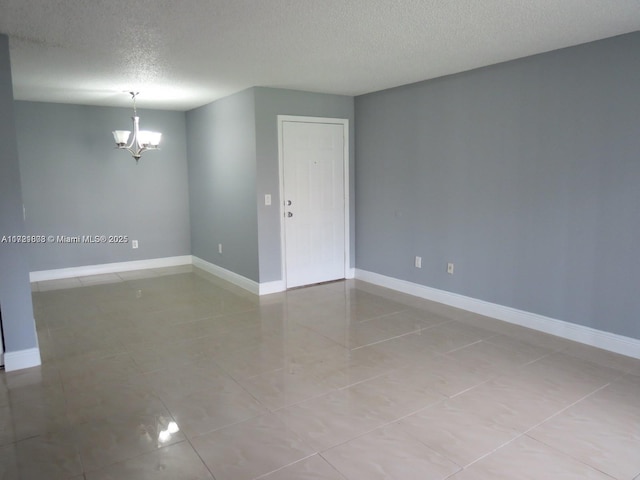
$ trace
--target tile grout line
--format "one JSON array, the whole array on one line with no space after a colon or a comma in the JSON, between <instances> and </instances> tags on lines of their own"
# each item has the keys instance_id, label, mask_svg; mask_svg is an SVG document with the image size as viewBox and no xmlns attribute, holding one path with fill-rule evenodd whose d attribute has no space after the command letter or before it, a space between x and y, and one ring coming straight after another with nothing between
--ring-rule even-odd
<instances>
[{"instance_id":1,"label":"tile grout line","mask_svg":"<svg viewBox=\"0 0 640 480\"><path fill-rule=\"evenodd\" d=\"M582 460L555 447L550 445L543 441L531 436L527 433L525 433L521 436L525 436L531 440L542 444L548 448L561 455L569 458L579 463L588 467L593 470L597 471L609 477L613 480L617 480L616 478L606 472L602 471L601 469L587 463Z\"/></svg>"},{"instance_id":2,"label":"tile grout line","mask_svg":"<svg viewBox=\"0 0 640 480\"><path fill-rule=\"evenodd\" d=\"M462 467L462 471L466 469L499 450L525 436L535 441L537 441L545 445L555 451L563 455L578 461L578 459L559 450L529 435L529 433L536 428L554 418L585 399L591 396L610 385L610 382L593 391L563 408L531 427L520 433L515 437L483 455L472 462ZM600 471L600 470L581 461L579 462L595 470ZM506 427L512 429L512 427L498 423L498 424ZM611 476L604 472L601 473ZM458 473L456 471L452 476Z\"/></svg>"},{"instance_id":3,"label":"tile grout line","mask_svg":"<svg viewBox=\"0 0 640 480\"><path fill-rule=\"evenodd\" d=\"M259 480L264 478L276 472L278 472L286 468L306 460L314 456L320 454L317 452L315 452L297 460L282 466L274 470L267 472L256 477L252 477L252 479L250 480Z\"/></svg>"}]
</instances>

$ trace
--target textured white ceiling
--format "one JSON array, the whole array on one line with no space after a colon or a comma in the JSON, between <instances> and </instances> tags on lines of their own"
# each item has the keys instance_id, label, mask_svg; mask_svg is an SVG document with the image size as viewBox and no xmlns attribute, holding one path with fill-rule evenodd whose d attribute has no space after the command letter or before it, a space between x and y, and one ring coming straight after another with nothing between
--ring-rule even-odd
<instances>
[{"instance_id":1,"label":"textured white ceiling","mask_svg":"<svg viewBox=\"0 0 640 480\"><path fill-rule=\"evenodd\" d=\"M233 0L0 0L0 33L9 34L15 98L28 100L100 105L130 105L130 99L123 91L140 90L139 105L154 108L188 110L252 86L270 86L353 96L629 32L640 30L640 0Z\"/></svg>"}]
</instances>

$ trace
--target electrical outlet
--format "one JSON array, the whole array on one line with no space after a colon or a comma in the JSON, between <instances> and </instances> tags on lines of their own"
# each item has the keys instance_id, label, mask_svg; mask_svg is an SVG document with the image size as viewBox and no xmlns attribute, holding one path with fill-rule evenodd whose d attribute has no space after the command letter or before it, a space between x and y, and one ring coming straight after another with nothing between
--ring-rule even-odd
<instances>
[{"instance_id":1,"label":"electrical outlet","mask_svg":"<svg viewBox=\"0 0 640 480\"><path fill-rule=\"evenodd\" d=\"M453 274L454 272L454 264L452 263L448 263L447 266L447 273L449 274Z\"/></svg>"},{"instance_id":2,"label":"electrical outlet","mask_svg":"<svg viewBox=\"0 0 640 480\"><path fill-rule=\"evenodd\" d=\"M415 259L415 267L417 268L421 268L422 266L422 258L420 256L416 256Z\"/></svg>"},{"instance_id":3,"label":"electrical outlet","mask_svg":"<svg viewBox=\"0 0 640 480\"><path fill-rule=\"evenodd\" d=\"M137 249L139 247L138 240L132 240L132 247L133 249Z\"/></svg>"},{"instance_id":4,"label":"electrical outlet","mask_svg":"<svg viewBox=\"0 0 640 480\"><path fill-rule=\"evenodd\" d=\"M218 253L221 254L222 254L222 245L220 242L218 245Z\"/></svg>"},{"instance_id":5,"label":"electrical outlet","mask_svg":"<svg viewBox=\"0 0 640 480\"><path fill-rule=\"evenodd\" d=\"M265 194L265 206L270 206L272 203L271 195L269 194Z\"/></svg>"}]
</instances>

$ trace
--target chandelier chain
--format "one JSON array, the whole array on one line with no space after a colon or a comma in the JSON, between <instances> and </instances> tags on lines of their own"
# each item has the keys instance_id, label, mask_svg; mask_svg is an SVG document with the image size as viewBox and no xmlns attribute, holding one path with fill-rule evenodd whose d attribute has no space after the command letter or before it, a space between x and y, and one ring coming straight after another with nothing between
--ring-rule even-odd
<instances>
[{"instance_id":1,"label":"chandelier chain","mask_svg":"<svg viewBox=\"0 0 640 480\"><path fill-rule=\"evenodd\" d=\"M130 93L133 101L133 104L134 116L137 116L136 102L136 98L139 94L139 92L134 92L132 91L128 93Z\"/></svg>"}]
</instances>

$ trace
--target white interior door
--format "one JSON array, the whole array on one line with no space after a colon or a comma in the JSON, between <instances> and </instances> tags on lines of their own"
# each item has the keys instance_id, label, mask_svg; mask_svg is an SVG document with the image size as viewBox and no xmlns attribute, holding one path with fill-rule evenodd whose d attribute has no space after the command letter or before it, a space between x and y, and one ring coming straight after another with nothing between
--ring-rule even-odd
<instances>
[{"instance_id":1,"label":"white interior door","mask_svg":"<svg viewBox=\"0 0 640 480\"><path fill-rule=\"evenodd\" d=\"M286 286L288 288L345 278L346 242L346 162L345 153L346 123L318 123L307 121L281 121L281 147L284 211L284 255Z\"/></svg>"}]
</instances>

